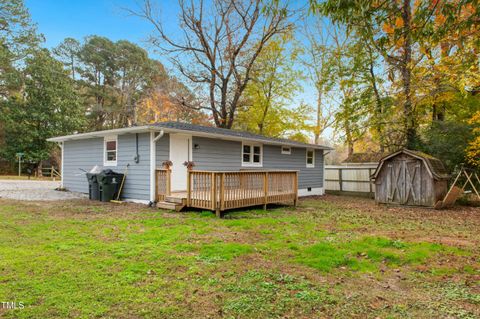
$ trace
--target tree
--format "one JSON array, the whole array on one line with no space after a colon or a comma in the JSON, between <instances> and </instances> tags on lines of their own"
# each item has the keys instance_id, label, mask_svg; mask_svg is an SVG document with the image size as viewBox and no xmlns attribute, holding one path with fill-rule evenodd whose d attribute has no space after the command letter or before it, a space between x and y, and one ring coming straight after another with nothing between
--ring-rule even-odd
<instances>
[{"instance_id":1,"label":"tree","mask_svg":"<svg viewBox=\"0 0 480 319\"><path fill-rule=\"evenodd\" d=\"M17 69L15 64L25 58L31 50L35 48L41 40L41 36L37 35L35 26L31 21L29 13L22 0L0 0L0 97L8 97L10 92L18 90L19 85L18 78Z\"/></svg>"},{"instance_id":2,"label":"tree","mask_svg":"<svg viewBox=\"0 0 480 319\"><path fill-rule=\"evenodd\" d=\"M108 127L113 128L117 125L114 120L110 115L115 107L113 95L115 80L115 67L114 63L115 51L114 43L107 38L96 36L91 36L86 39L79 52L79 58L81 62L81 66L79 69L80 83L85 100L87 104L86 111L89 115L91 122L91 128L98 130L105 129L107 125L107 121L110 120Z\"/></svg>"},{"instance_id":3,"label":"tree","mask_svg":"<svg viewBox=\"0 0 480 319\"><path fill-rule=\"evenodd\" d=\"M250 74L251 78L244 92L244 105L240 109L235 127L267 136L278 137L293 135L299 133L304 134L310 128L307 122L311 108L303 104L296 108L290 107L294 102L295 95L301 89L299 81L302 77L301 71L294 69L298 54L298 48L287 49L291 36L282 36L271 40L260 54Z\"/></svg>"},{"instance_id":4,"label":"tree","mask_svg":"<svg viewBox=\"0 0 480 319\"><path fill-rule=\"evenodd\" d=\"M97 36L89 36L77 49L76 40L66 39L55 51L62 59L71 72L72 78L78 77L78 82L79 91L84 99L85 109L92 123L90 129L99 129L122 127L137 124L137 105L149 90L156 82L165 80L167 76L162 64L149 58L147 52L135 44L124 40L113 42L106 38Z\"/></svg>"},{"instance_id":5,"label":"tree","mask_svg":"<svg viewBox=\"0 0 480 319\"><path fill-rule=\"evenodd\" d=\"M137 106L138 111L137 120L139 124L144 124L153 123L161 121L182 121L195 124L209 125L209 118L203 113L185 105L182 101L186 101L190 105L197 103L195 95L182 83L174 77L170 77L165 72L164 76L158 78L153 81L153 85L139 102Z\"/></svg>"},{"instance_id":6,"label":"tree","mask_svg":"<svg viewBox=\"0 0 480 319\"><path fill-rule=\"evenodd\" d=\"M328 95L334 86L336 81L335 62L336 56L332 47L333 37L338 37L335 27L331 25L321 17L314 17L313 22L311 19L304 21L305 27L304 33L307 41L304 51L304 57L301 62L305 66L309 80L313 83L316 90L316 115L314 131L314 140L315 144L319 144L321 134L334 123L334 116L333 106L325 102L328 100Z\"/></svg>"},{"instance_id":7,"label":"tree","mask_svg":"<svg viewBox=\"0 0 480 319\"><path fill-rule=\"evenodd\" d=\"M473 131L474 137L470 140L466 150L466 155L467 163L477 168L480 168L480 111L475 113L469 121L469 122L473 127Z\"/></svg>"},{"instance_id":8,"label":"tree","mask_svg":"<svg viewBox=\"0 0 480 319\"><path fill-rule=\"evenodd\" d=\"M11 97L2 105L1 116L5 124L5 134L6 144L2 151L2 156L13 161L17 152L24 152L26 160L38 165L43 160L49 158L54 145L45 140L50 137L75 133L83 124L84 115L75 91L73 83L68 74L63 68L62 64L54 59L47 49L35 51L26 61L26 66L22 73L23 85L24 89L21 95Z\"/></svg>"},{"instance_id":9,"label":"tree","mask_svg":"<svg viewBox=\"0 0 480 319\"><path fill-rule=\"evenodd\" d=\"M150 0L145 0L140 11L132 13L149 21L155 28L157 36L151 38L151 42L169 55L172 63L180 73L191 83L204 93L208 103L200 107L210 112L216 125L223 128L231 128L244 91L251 78L251 72L258 57L264 48L275 35L285 33L291 26L288 22L288 15L287 6L280 1L264 6L264 2L260 0L211 0L206 3L202 0L179 1L180 10L179 19L179 26L182 32L182 40L167 34L160 19L157 15Z\"/></svg>"},{"instance_id":10,"label":"tree","mask_svg":"<svg viewBox=\"0 0 480 319\"><path fill-rule=\"evenodd\" d=\"M59 58L64 64L67 67L71 70L71 74L72 80L76 78L75 76L76 68L78 68L78 62L81 46L78 40L71 38L67 38L55 48L52 50L53 54Z\"/></svg>"}]
</instances>

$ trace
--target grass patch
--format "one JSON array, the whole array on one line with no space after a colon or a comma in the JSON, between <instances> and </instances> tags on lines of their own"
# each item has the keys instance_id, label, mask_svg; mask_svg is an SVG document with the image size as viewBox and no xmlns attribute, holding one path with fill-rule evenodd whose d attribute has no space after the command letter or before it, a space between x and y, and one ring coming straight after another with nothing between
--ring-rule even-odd
<instances>
[{"instance_id":1,"label":"grass patch","mask_svg":"<svg viewBox=\"0 0 480 319\"><path fill-rule=\"evenodd\" d=\"M47 203L23 203L0 199L0 301L17 301L26 304L23 310L0 310L0 318L272 318L290 317L309 318L334 317L343 318L358 317L400 318L404 317L435 318L453 317L472 318L480 316L478 291L473 284L478 279L479 223L469 217L441 212L441 217L413 214L406 218L399 218L399 212L381 211L373 206L365 210L351 208L351 201L344 204L321 200L304 201L296 211L282 206L266 211L254 209L234 212L225 219L218 219L210 212L170 213L134 205L114 205L81 201ZM395 267L398 271L377 271L386 267ZM465 244L460 248L451 246L448 242ZM450 240L435 244L433 238Z\"/></svg>"},{"instance_id":2,"label":"grass patch","mask_svg":"<svg viewBox=\"0 0 480 319\"><path fill-rule=\"evenodd\" d=\"M326 286L316 285L300 277L284 274L272 272L250 271L225 286L224 290L229 297L228 301L223 304L223 310L227 316L251 318L280 317L287 311L295 311L297 316L308 315L327 308L335 304L337 301L336 297L331 294Z\"/></svg>"},{"instance_id":3,"label":"grass patch","mask_svg":"<svg viewBox=\"0 0 480 319\"><path fill-rule=\"evenodd\" d=\"M428 243L408 243L381 237L374 237L368 236L359 239L346 242L321 242L305 248L301 250L296 260L301 263L319 270L326 272L330 271L334 268L343 267L347 267L353 270L364 272L374 272L378 270L380 263L390 266L397 266L401 265L421 263L437 252L444 249L441 245Z\"/></svg>"},{"instance_id":4,"label":"grass patch","mask_svg":"<svg viewBox=\"0 0 480 319\"><path fill-rule=\"evenodd\" d=\"M200 253L197 259L204 262L209 263L220 261L225 261L230 260L241 255L250 253L253 251L252 246L235 243L217 243L211 244L202 245L200 249Z\"/></svg>"}]
</instances>

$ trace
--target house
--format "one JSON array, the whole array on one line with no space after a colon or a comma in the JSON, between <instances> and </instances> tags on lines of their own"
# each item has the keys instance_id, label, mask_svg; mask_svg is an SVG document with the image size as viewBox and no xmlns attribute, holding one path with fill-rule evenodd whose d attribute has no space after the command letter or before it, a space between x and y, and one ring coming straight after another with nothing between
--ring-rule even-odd
<instances>
[{"instance_id":1,"label":"house","mask_svg":"<svg viewBox=\"0 0 480 319\"><path fill-rule=\"evenodd\" d=\"M377 203L392 204L414 206L421 206L434 207L437 202L443 200L447 192L447 185L449 176L442 162L437 158L421 152L404 149L393 153L383 158L380 162L375 172L372 176L376 186L375 199Z\"/></svg>"},{"instance_id":2,"label":"house","mask_svg":"<svg viewBox=\"0 0 480 319\"><path fill-rule=\"evenodd\" d=\"M67 190L88 193L88 184L83 171L87 171L96 165L122 172L129 163L128 175L122 195L125 200L144 203L155 202L165 199L173 194L187 193L181 201L185 204L190 204L204 195L209 198L210 202L203 202L203 206L217 210L217 200L223 209L239 207L240 203L232 204L244 197L258 197L261 187L272 192L264 196L266 200L281 199L280 193L287 188L279 184L288 182L298 196L315 195L324 195L324 151L332 149L327 146L308 144L285 139L272 138L246 132L174 122L164 122L143 126L137 126L50 138L49 141L59 143L62 150L62 184ZM185 166L184 162L194 162L193 170L189 171ZM257 199L251 199L250 204L266 204ZM165 168L165 164L170 161L174 165ZM238 186L244 189L239 191L233 189ZM278 187L274 196L272 187ZM196 189L197 195L192 194ZM203 182L203 189L199 188Z\"/></svg>"}]
</instances>

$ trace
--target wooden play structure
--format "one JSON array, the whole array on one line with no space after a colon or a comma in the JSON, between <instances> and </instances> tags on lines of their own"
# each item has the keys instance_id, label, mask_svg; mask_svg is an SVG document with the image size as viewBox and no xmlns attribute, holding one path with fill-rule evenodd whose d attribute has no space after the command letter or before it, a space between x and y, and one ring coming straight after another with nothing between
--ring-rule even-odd
<instances>
[{"instance_id":1,"label":"wooden play structure","mask_svg":"<svg viewBox=\"0 0 480 319\"><path fill-rule=\"evenodd\" d=\"M447 208L453 206L458 198L462 195L467 194L472 194L480 203L480 195L479 191L480 187L480 179L477 172L468 169L464 167L461 167L454 181L450 187L444 199L439 201L435 205L435 209ZM472 189L467 189L468 186ZM464 178L464 180L461 179Z\"/></svg>"}]
</instances>

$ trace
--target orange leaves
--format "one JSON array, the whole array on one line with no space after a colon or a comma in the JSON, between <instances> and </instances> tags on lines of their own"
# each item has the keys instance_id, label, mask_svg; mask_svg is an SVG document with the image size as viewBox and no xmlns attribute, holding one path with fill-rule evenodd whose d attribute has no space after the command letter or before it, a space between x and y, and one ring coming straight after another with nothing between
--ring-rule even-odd
<instances>
[{"instance_id":1,"label":"orange leaves","mask_svg":"<svg viewBox=\"0 0 480 319\"><path fill-rule=\"evenodd\" d=\"M384 23L382 28L385 33L389 34L389 35L394 33L395 29L394 28L391 24L385 23Z\"/></svg>"},{"instance_id":2,"label":"orange leaves","mask_svg":"<svg viewBox=\"0 0 480 319\"><path fill-rule=\"evenodd\" d=\"M445 23L446 19L446 18L443 14L439 14L435 16L435 24L437 27L441 26Z\"/></svg>"},{"instance_id":3,"label":"orange leaves","mask_svg":"<svg viewBox=\"0 0 480 319\"><path fill-rule=\"evenodd\" d=\"M402 18L401 17L397 17L395 21L395 27L398 28L402 28L404 26L404 22Z\"/></svg>"},{"instance_id":4,"label":"orange leaves","mask_svg":"<svg viewBox=\"0 0 480 319\"><path fill-rule=\"evenodd\" d=\"M474 166L480 167L480 111L476 113L472 116L468 123L474 126L473 132L476 136L469 144L466 150L466 156L468 163Z\"/></svg>"}]
</instances>

